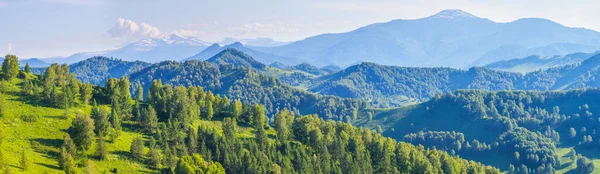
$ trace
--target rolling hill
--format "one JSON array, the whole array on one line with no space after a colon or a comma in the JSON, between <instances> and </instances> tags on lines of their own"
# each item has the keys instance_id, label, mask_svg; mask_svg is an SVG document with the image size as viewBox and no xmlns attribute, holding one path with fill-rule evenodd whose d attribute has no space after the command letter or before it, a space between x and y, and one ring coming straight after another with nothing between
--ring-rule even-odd
<instances>
[{"instance_id":1,"label":"rolling hill","mask_svg":"<svg viewBox=\"0 0 600 174\"><path fill-rule=\"evenodd\" d=\"M543 70L554 67L558 67L573 64L579 63L592 56L600 53L599 51L595 53L577 53L569 54L564 56L542 57L536 55L518 59L505 60L492 63L484 66L486 68L505 71L525 73L539 70Z\"/></svg>"},{"instance_id":2,"label":"rolling hill","mask_svg":"<svg viewBox=\"0 0 600 174\"><path fill-rule=\"evenodd\" d=\"M346 98L356 98L370 101L372 105L382 107L403 105L417 101L425 101L439 93L445 93L462 89L503 90L551 90L576 89L600 87L600 82L595 78L599 75L600 61L600 53L579 63L540 70L524 74L493 70L479 67L466 70L447 68L415 68L379 65L372 63L363 63L335 73L316 78L309 87L309 91L322 94L334 95Z\"/></svg>"},{"instance_id":3,"label":"rolling hill","mask_svg":"<svg viewBox=\"0 0 600 174\"><path fill-rule=\"evenodd\" d=\"M110 78L119 78L123 76L129 75L151 65L152 64L144 62L138 61L132 62L124 61L119 59L104 57L94 57L72 64L70 68L70 72L76 74L77 78L83 82L88 82L92 84L101 86L104 85L105 81Z\"/></svg>"}]
</instances>

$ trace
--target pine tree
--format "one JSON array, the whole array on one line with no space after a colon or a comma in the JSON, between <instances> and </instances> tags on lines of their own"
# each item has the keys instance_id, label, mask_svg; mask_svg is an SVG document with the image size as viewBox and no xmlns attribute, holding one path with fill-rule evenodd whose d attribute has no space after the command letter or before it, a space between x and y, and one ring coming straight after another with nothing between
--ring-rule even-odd
<instances>
[{"instance_id":1,"label":"pine tree","mask_svg":"<svg viewBox=\"0 0 600 174\"><path fill-rule=\"evenodd\" d=\"M144 148L143 140L139 137L136 137L133 141L130 148L130 152L132 156L135 160L141 160L143 156L143 152Z\"/></svg>"},{"instance_id":2,"label":"pine tree","mask_svg":"<svg viewBox=\"0 0 600 174\"><path fill-rule=\"evenodd\" d=\"M274 119L273 123L277 132L278 138L280 141L287 140L289 137L291 133L291 128L294 116L294 114L288 110L287 111L287 108L282 111L278 112L274 117Z\"/></svg>"},{"instance_id":3,"label":"pine tree","mask_svg":"<svg viewBox=\"0 0 600 174\"><path fill-rule=\"evenodd\" d=\"M28 63L26 63L26 66L24 68L24 72L27 73L31 73L31 69Z\"/></svg>"},{"instance_id":4,"label":"pine tree","mask_svg":"<svg viewBox=\"0 0 600 174\"><path fill-rule=\"evenodd\" d=\"M92 97L93 93L93 87L90 83L86 82L82 87L80 90L80 94L81 100L85 103L83 104L88 105Z\"/></svg>"},{"instance_id":5,"label":"pine tree","mask_svg":"<svg viewBox=\"0 0 600 174\"><path fill-rule=\"evenodd\" d=\"M115 110L113 109L111 112L110 118L109 120L114 130L117 137L119 136L122 130L121 124L121 120Z\"/></svg>"},{"instance_id":6,"label":"pine tree","mask_svg":"<svg viewBox=\"0 0 600 174\"><path fill-rule=\"evenodd\" d=\"M232 112L235 118L239 117L242 113L242 106L243 108L241 101L238 99L236 99L233 103L232 108Z\"/></svg>"},{"instance_id":7,"label":"pine tree","mask_svg":"<svg viewBox=\"0 0 600 174\"><path fill-rule=\"evenodd\" d=\"M149 165L155 167L156 169L161 168L162 157L156 146L156 140L153 138L151 138L149 143L149 147L150 149L147 155Z\"/></svg>"},{"instance_id":8,"label":"pine tree","mask_svg":"<svg viewBox=\"0 0 600 174\"><path fill-rule=\"evenodd\" d=\"M211 120L214 114L214 112L213 103L209 101L206 105L206 119Z\"/></svg>"},{"instance_id":9,"label":"pine tree","mask_svg":"<svg viewBox=\"0 0 600 174\"><path fill-rule=\"evenodd\" d=\"M75 161L72 155L68 153L65 147L63 146L61 149L61 156L60 163L61 167L66 173L67 174L74 174L76 173L75 168Z\"/></svg>"},{"instance_id":10,"label":"pine tree","mask_svg":"<svg viewBox=\"0 0 600 174\"><path fill-rule=\"evenodd\" d=\"M158 117L156 112L152 105L149 105L146 113L144 117L142 118L146 119L143 121L143 125L144 125L146 131L150 133L154 133L157 132L158 128Z\"/></svg>"},{"instance_id":11,"label":"pine tree","mask_svg":"<svg viewBox=\"0 0 600 174\"><path fill-rule=\"evenodd\" d=\"M9 80L14 78L18 76L19 70L18 57L14 55L9 55L11 54L7 55L6 54L4 61L2 65L2 70L4 79Z\"/></svg>"},{"instance_id":12,"label":"pine tree","mask_svg":"<svg viewBox=\"0 0 600 174\"><path fill-rule=\"evenodd\" d=\"M97 136L96 155L100 160L105 160L108 155L108 150L103 137L101 136Z\"/></svg>"},{"instance_id":13,"label":"pine tree","mask_svg":"<svg viewBox=\"0 0 600 174\"><path fill-rule=\"evenodd\" d=\"M91 117L94 119L94 126L95 126L94 130L95 134L103 137L106 136L107 133L110 126L108 112L103 108L98 107L95 103L94 106L92 109Z\"/></svg>"},{"instance_id":14,"label":"pine tree","mask_svg":"<svg viewBox=\"0 0 600 174\"><path fill-rule=\"evenodd\" d=\"M143 89L141 85L136 85L138 86L136 92L136 100L139 101L144 101L143 98Z\"/></svg>"}]
</instances>

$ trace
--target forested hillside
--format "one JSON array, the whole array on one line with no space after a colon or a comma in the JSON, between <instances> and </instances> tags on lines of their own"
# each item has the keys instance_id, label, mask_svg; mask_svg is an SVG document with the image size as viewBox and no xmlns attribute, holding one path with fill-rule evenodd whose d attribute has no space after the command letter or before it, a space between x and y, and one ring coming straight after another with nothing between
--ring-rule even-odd
<instances>
[{"instance_id":1,"label":"forested hillside","mask_svg":"<svg viewBox=\"0 0 600 174\"><path fill-rule=\"evenodd\" d=\"M355 120L357 111L364 109L368 105L364 102L359 100L349 99L345 99L333 96L320 95L308 92L285 85L275 77L256 72L250 69L246 69L241 66L235 67L228 65L219 66L205 61L191 60L193 61L177 62L170 61L158 63L131 75L130 78L133 83L141 85L145 89L149 89L153 80L160 80L165 84L191 86L201 86L205 89L228 98L239 98L245 103L259 103L265 105L267 115L271 116L284 108L288 108L296 113L303 114L317 114L327 119L341 120L349 122Z\"/></svg>"},{"instance_id":2,"label":"forested hillside","mask_svg":"<svg viewBox=\"0 0 600 174\"><path fill-rule=\"evenodd\" d=\"M77 63L72 64L71 67L70 72L76 74L78 79L82 81L91 83L97 85L104 84L105 81L110 78L120 78L122 77L138 71L150 65L150 63L143 62L139 61L131 62L120 60L120 59L104 57L98 56L100 57L93 57Z\"/></svg>"},{"instance_id":3,"label":"forested hillside","mask_svg":"<svg viewBox=\"0 0 600 174\"><path fill-rule=\"evenodd\" d=\"M68 65L53 65L46 69L43 75L35 75L27 71L19 71L17 57L9 55L3 65L0 84L0 144L0 169L6 173L55 173L61 171L67 173L175 173L180 174L205 173L500 173L498 169L460 158L438 150L425 149L384 137L374 131L354 127L347 123L326 121L316 115L300 116L285 109L276 112L270 125L266 118L264 106L257 104L248 105L237 100L229 100L197 86L179 86L163 85L159 80L153 81L149 89L130 91L132 85L126 77L120 79L112 78L106 81L104 87L93 86L88 83L83 84L70 73Z\"/></svg>"},{"instance_id":4,"label":"forested hillside","mask_svg":"<svg viewBox=\"0 0 600 174\"><path fill-rule=\"evenodd\" d=\"M452 154L457 154L468 159L472 159L510 171L521 173L530 172L545 173L574 171L580 173L595 170L595 166L588 158L597 160L598 138L597 129L600 125L600 118L595 114L600 112L600 90L591 89L589 90L574 90L562 92L544 92L508 91L490 92L474 90L460 90L453 93L442 95L437 95L429 101L418 105L389 110L367 110L360 114L369 115L372 120L360 120L355 124L384 130L384 135L400 140L448 151Z\"/></svg>"},{"instance_id":5,"label":"forested hillside","mask_svg":"<svg viewBox=\"0 0 600 174\"><path fill-rule=\"evenodd\" d=\"M599 75L600 63L600 54L591 57L580 63L536 71L525 74L506 72L481 68L472 68L465 70L446 68L419 68L388 66L371 63L363 63L348 68L339 72L317 78L309 88L310 91L322 94L328 94L342 97L363 99L371 102L372 106L386 107L404 105L412 99L424 102L438 93L445 93L461 89L506 90L547 90L570 89L579 89L593 87L600 87L600 83L596 80Z\"/></svg>"}]
</instances>

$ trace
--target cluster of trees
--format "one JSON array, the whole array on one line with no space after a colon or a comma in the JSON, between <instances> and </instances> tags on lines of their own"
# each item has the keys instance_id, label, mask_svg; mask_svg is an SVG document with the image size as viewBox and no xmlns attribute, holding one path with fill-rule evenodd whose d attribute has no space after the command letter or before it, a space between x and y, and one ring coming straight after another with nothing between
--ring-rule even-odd
<instances>
[{"instance_id":1,"label":"cluster of trees","mask_svg":"<svg viewBox=\"0 0 600 174\"><path fill-rule=\"evenodd\" d=\"M233 68L221 68L226 65L218 66L212 63L204 61L197 61L175 62L168 61L159 63L131 75L130 78L133 83L142 85L144 89L149 89L153 80L161 79L163 83L177 86L181 85L186 86L201 86L206 90L221 94L225 97L232 98L238 98L244 103L254 104L259 103L265 105L267 116L273 116L279 109L288 108L298 114L317 114L327 119L340 120L351 122L356 118L356 111L363 109L367 106L366 102L360 100L348 99L343 99L338 97L332 96L319 95L294 88L284 84L274 77L258 73L251 69L247 69L242 66L238 66Z\"/></svg>"},{"instance_id":2,"label":"cluster of trees","mask_svg":"<svg viewBox=\"0 0 600 174\"><path fill-rule=\"evenodd\" d=\"M450 152L453 156L459 152L462 154L470 154L482 152L486 152L491 150L491 145L481 142L474 138L471 142L465 140L464 134L460 132L450 131L420 131L416 133L411 133L404 136L405 137L401 140L409 143L422 145L426 147L433 147L438 148L442 150Z\"/></svg>"},{"instance_id":3,"label":"cluster of trees","mask_svg":"<svg viewBox=\"0 0 600 174\"><path fill-rule=\"evenodd\" d=\"M127 78L107 80L105 86L93 88L94 100L110 103L110 111L93 103L91 115L87 116L79 112L65 135L59 158L60 166L68 173L74 173L76 166L85 165L86 157L83 152L94 146L97 160L104 160L108 154L104 140L113 130L120 131L120 121L126 120L141 125L146 138L139 137L133 140L130 150L132 160L146 164L151 168L166 172L185 173L340 173L351 171L361 173L500 173L498 169L458 158L442 151L427 149L399 142L367 129L354 127L347 123L326 121L316 115L300 116L285 108L275 114L271 125L267 120L267 108L257 104L247 105L238 100L232 100L194 86L189 87L164 85L158 80L154 81L147 91L146 100L143 102L143 89L136 90L135 99L131 99L130 87L140 85L131 85ZM221 120L221 127L196 126L195 121L200 119L207 120ZM251 138L239 136L240 127L251 129L252 134Z\"/></svg>"},{"instance_id":4,"label":"cluster of trees","mask_svg":"<svg viewBox=\"0 0 600 174\"><path fill-rule=\"evenodd\" d=\"M600 90L596 89L582 90L558 91L547 92L527 91L501 91L495 92L475 90L459 90L455 92L443 95L437 95L429 101L414 107L408 107L395 113L399 115L400 120L385 124L393 124L384 127L391 127L385 134L416 144L421 144L429 148L434 147L472 159L483 159L491 153L496 153L500 156L512 153L505 160L511 163L517 173L525 171L532 172L549 172L558 167L558 158L556 150L556 146L560 145L568 147L574 146L578 148L597 148L600 138L597 132L600 125L600 117L594 114L600 111L600 103L597 99L600 95ZM485 153L469 153L464 150L467 141L471 147L477 139ZM462 150L458 150L459 143Z\"/></svg>"},{"instance_id":5,"label":"cluster of trees","mask_svg":"<svg viewBox=\"0 0 600 174\"><path fill-rule=\"evenodd\" d=\"M95 85L100 85L105 84L105 81L111 78L119 78L131 74L151 65L149 63L138 61L132 62L124 61L120 59L97 56L73 64L71 66L70 72L76 74L78 79L84 82L88 82Z\"/></svg>"},{"instance_id":6,"label":"cluster of trees","mask_svg":"<svg viewBox=\"0 0 600 174\"><path fill-rule=\"evenodd\" d=\"M600 66L600 55L596 55L581 63L535 71L525 74L497 71L484 68L476 67L465 70L446 68L421 68L388 66L371 63L364 63L350 67L342 71L315 79L309 89L314 92L333 95L342 97L364 99L370 101L373 106L384 107L401 105L406 103L399 103L396 99L402 97L406 97L424 101L433 97L438 93L445 93L455 91L459 89L504 90L542 90L565 89L576 89L592 87L598 87L597 77L600 72L597 67Z\"/></svg>"}]
</instances>

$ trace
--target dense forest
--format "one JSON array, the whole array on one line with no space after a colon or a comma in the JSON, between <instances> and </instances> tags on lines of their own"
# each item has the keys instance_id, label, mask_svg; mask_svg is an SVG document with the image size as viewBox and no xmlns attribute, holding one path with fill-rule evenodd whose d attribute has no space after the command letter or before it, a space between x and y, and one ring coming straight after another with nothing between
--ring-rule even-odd
<instances>
[{"instance_id":1,"label":"dense forest","mask_svg":"<svg viewBox=\"0 0 600 174\"><path fill-rule=\"evenodd\" d=\"M260 104L266 106L266 112L269 117L273 116L277 111L287 108L297 114L317 114L327 119L339 120L350 122L357 119L357 112L367 107L366 102L360 100L339 98L335 96L321 95L294 88L283 83L275 77L255 71L252 68L248 69L243 66L236 66L233 64L224 64L218 65L205 61L191 60L193 61L180 62L168 61L155 64L129 76L133 84L141 85L145 89L149 89L153 80L161 80L164 84L191 86L201 86L205 89L228 98L239 98L243 103ZM218 58L210 58L216 62Z\"/></svg>"},{"instance_id":2,"label":"dense forest","mask_svg":"<svg viewBox=\"0 0 600 174\"><path fill-rule=\"evenodd\" d=\"M384 135L430 148L435 148L470 159L480 161L512 172L521 173L533 172L542 173L552 173L570 165L560 162L562 157L557 149L572 149L568 155L581 173L588 173L594 170L594 165L586 157L596 157L599 137L596 133L600 123L600 118L594 114L600 112L600 90L594 89L556 92L516 91L504 91L494 92L474 90L461 90L443 95L437 95L430 100L418 105L389 110L376 110L366 111L360 114L370 115L371 121L362 120L355 123L363 126L375 128L379 126L384 131Z\"/></svg>"},{"instance_id":3,"label":"dense forest","mask_svg":"<svg viewBox=\"0 0 600 174\"><path fill-rule=\"evenodd\" d=\"M323 76L316 79L309 88L310 91L322 94L328 94L348 98L357 98L369 101L372 106L385 107L405 105L403 98L416 99L424 102L439 93L445 93L462 89L503 90L546 90L579 89L591 87L600 87L596 77L600 74L598 70L600 66L600 53L587 59L580 63L558 67L553 67L524 74L499 71L476 67L465 70L446 68L420 68L388 66L371 63L362 63L333 74Z\"/></svg>"},{"instance_id":4,"label":"dense forest","mask_svg":"<svg viewBox=\"0 0 600 174\"><path fill-rule=\"evenodd\" d=\"M285 108L276 112L270 122L266 116L266 108L259 104L248 104L212 93L194 85L183 86L164 84L159 80L152 81L148 89L144 90L141 85L134 85L127 77L108 79L102 87L80 82L69 72L70 66L54 64L47 68L42 75L31 74L29 67L19 71L17 56L7 55L2 66L0 104L0 141L0 162L0 166L4 172L47 173L61 170L67 173L90 173L99 172L126 173L153 172L187 174L192 173L501 173L498 169L462 159L442 151L415 146L385 137L375 131L355 127L347 123L327 121L316 115L300 116ZM127 151L116 150L111 148L121 148L126 145ZM39 130L44 130L55 133L47 134ZM63 115L53 115L63 110ZM58 127L65 126L64 132ZM20 112L24 109L31 112Z\"/></svg>"}]
</instances>

